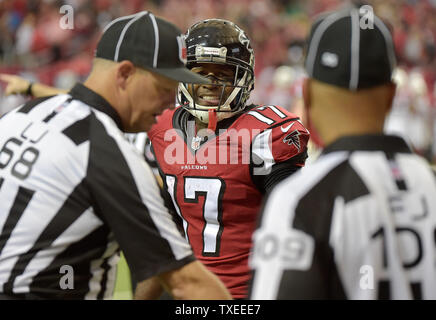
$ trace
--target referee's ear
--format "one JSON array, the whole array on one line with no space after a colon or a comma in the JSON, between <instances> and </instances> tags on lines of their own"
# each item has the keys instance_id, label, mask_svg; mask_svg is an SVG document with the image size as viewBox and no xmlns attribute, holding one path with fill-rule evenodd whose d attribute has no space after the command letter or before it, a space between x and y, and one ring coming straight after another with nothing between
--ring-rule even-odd
<instances>
[{"instance_id":1,"label":"referee's ear","mask_svg":"<svg viewBox=\"0 0 436 320\"><path fill-rule=\"evenodd\" d=\"M131 76L135 74L136 70L136 68L133 64L133 63L127 60L125 60L119 63L118 64L116 74L116 78L117 84L121 89L126 90L127 85L129 81L130 79L131 81Z\"/></svg>"}]
</instances>

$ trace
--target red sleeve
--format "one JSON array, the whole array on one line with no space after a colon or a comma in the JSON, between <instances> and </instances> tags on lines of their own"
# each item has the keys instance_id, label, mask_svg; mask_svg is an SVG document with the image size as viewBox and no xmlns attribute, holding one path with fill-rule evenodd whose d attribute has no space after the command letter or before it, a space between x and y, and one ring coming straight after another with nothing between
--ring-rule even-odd
<instances>
[{"instance_id":1,"label":"red sleeve","mask_svg":"<svg viewBox=\"0 0 436 320\"><path fill-rule=\"evenodd\" d=\"M284 162L301 154L306 152L309 138L309 133L299 120L289 120L289 121L276 126L271 127L271 150L274 161L276 163ZM304 161L303 163L298 163L298 165L304 165Z\"/></svg>"},{"instance_id":2,"label":"red sleeve","mask_svg":"<svg viewBox=\"0 0 436 320\"><path fill-rule=\"evenodd\" d=\"M256 135L252 141L251 151L252 153L252 175L255 176L269 175L274 167L278 164L286 162L292 166L300 167L303 166L307 157L307 144L310 136L309 132L302 124L297 116L277 106L269 106L265 108L263 107L254 109L254 116L258 119L264 120L267 118L273 120L268 123L262 121L268 125L264 125L260 133ZM255 113L262 113L263 118ZM292 163L294 159L295 163Z\"/></svg>"}]
</instances>

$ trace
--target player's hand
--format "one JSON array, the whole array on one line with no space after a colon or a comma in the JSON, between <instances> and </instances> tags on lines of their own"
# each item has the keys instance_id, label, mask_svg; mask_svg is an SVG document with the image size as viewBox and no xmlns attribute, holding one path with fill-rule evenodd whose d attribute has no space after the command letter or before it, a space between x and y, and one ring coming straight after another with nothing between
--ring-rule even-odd
<instances>
[{"instance_id":1,"label":"player's hand","mask_svg":"<svg viewBox=\"0 0 436 320\"><path fill-rule=\"evenodd\" d=\"M30 81L21 77L15 75L5 74L0 74L0 80L1 80L7 83L7 86L5 90L5 95L20 94L25 94L27 91L29 87L30 83Z\"/></svg>"}]
</instances>

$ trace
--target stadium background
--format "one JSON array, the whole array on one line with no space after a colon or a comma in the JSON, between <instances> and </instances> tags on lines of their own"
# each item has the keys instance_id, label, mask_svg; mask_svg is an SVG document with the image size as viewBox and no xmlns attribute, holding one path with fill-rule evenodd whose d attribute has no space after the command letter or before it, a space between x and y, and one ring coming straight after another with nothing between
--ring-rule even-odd
<instances>
[{"instance_id":1,"label":"stadium background","mask_svg":"<svg viewBox=\"0 0 436 320\"><path fill-rule=\"evenodd\" d=\"M322 11L334 9L348 1L340 0L178 0L97 0L93 1L79 0L0 0L0 73L18 74L31 80L68 89L76 82L84 79L90 70L94 49L104 26L114 18L143 10L148 10L173 22L184 31L195 22L208 18L223 18L236 22L248 33L255 51L256 61L255 71L256 83L251 99L257 103L278 104L299 114L301 110L301 81L304 76L302 65L304 41L310 26L311 19ZM386 131L397 133L405 137L415 149L432 163L436 162L436 0L373 0L365 2L372 6L377 14L393 26L395 44L399 67L395 74L398 90L391 114L386 124ZM119 274L115 296L116 299L131 299L129 275L127 265L123 259L119 266ZM4 83L0 91L0 115L29 99L22 96L3 97ZM61 18L60 7L66 4L74 8L74 29L61 29L59 23Z\"/></svg>"}]
</instances>

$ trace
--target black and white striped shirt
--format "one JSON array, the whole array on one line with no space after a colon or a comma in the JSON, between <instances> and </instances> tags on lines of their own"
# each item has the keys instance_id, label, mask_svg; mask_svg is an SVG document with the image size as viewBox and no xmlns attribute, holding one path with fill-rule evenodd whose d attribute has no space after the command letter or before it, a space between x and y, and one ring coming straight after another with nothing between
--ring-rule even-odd
<instances>
[{"instance_id":1,"label":"black and white striped shirt","mask_svg":"<svg viewBox=\"0 0 436 320\"><path fill-rule=\"evenodd\" d=\"M251 299L436 299L436 179L429 165L425 160L411 152L404 141L399 137L375 135L341 138L324 150L320 158L312 165L279 184L270 194L264 207L259 226L254 235L255 244L250 262L254 274L251 285Z\"/></svg>"},{"instance_id":2,"label":"black and white striped shirt","mask_svg":"<svg viewBox=\"0 0 436 320\"><path fill-rule=\"evenodd\" d=\"M79 83L67 94L32 101L0 118L0 294L28 298L58 298L99 299L112 297L119 246L123 251L132 272L139 281L157 274L182 266L194 259L190 248L178 231L160 195L160 191L151 170L137 150L123 137L121 119L105 99ZM74 272L74 289L61 289L62 266L70 266Z\"/></svg>"}]
</instances>

